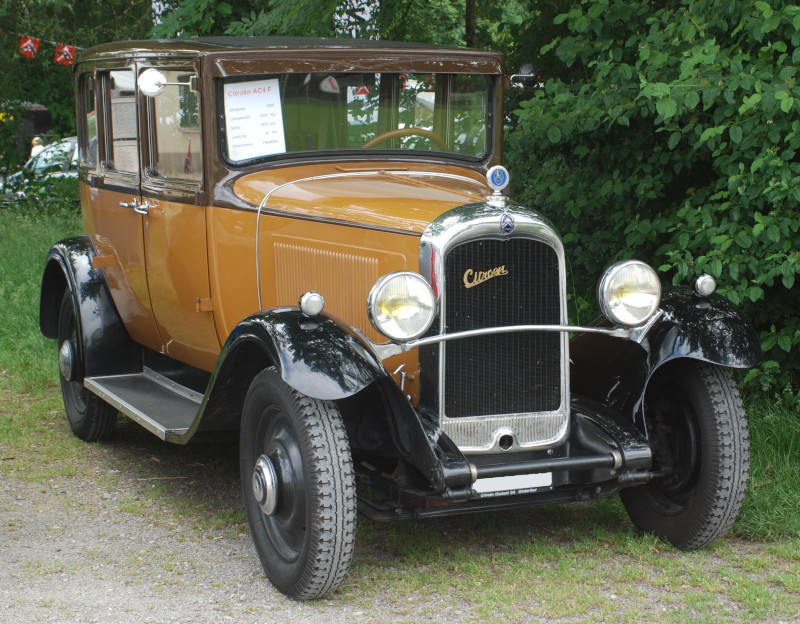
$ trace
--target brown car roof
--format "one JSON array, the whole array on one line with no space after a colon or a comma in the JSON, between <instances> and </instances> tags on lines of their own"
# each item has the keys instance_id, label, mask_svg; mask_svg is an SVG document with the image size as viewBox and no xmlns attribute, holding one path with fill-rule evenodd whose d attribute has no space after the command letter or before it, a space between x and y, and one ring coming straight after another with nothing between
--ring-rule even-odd
<instances>
[{"instance_id":1,"label":"brown car roof","mask_svg":"<svg viewBox=\"0 0 800 624\"><path fill-rule=\"evenodd\" d=\"M504 74L504 57L501 53L433 44L338 38L322 39L295 37L202 37L159 40L136 40L104 44L90 48L80 55L76 67L92 62L117 61L124 58L157 59L166 60L176 58L189 59L193 58L204 59L213 65L215 76L227 76L260 72L353 70L372 71L446 71L482 74Z\"/></svg>"},{"instance_id":2,"label":"brown car roof","mask_svg":"<svg viewBox=\"0 0 800 624\"><path fill-rule=\"evenodd\" d=\"M134 40L102 44L88 49L80 55L79 62L119 56L120 54L157 56L164 55L193 55L202 56L206 54L224 52L225 50L236 51L309 49L343 50L360 48L391 51L425 51L478 55L499 55L499 53L441 45L423 43L343 38L269 37L219 36L221 37L209 37L143 40Z\"/></svg>"}]
</instances>

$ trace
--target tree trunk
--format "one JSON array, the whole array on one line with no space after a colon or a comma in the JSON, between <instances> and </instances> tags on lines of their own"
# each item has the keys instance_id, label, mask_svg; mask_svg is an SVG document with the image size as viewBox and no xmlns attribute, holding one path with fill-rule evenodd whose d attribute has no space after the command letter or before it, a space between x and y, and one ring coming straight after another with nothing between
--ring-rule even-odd
<instances>
[{"instance_id":1,"label":"tree trunk","mask_svg":"<svg viewBox=\"0 0 800 624\"><path fill-rule=\"evenodd\" d=\"M467 47L476 47L476 0L466 0L465 31L465 43Z\"/></svg>"}]
</instances>

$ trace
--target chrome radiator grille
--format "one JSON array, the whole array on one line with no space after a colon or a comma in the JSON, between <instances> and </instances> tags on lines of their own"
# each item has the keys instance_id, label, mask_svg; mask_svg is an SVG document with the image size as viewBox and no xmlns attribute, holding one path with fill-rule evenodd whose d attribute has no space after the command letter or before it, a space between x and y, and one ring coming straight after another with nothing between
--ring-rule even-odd
<instances>
[{"instance_id":1,"label":"chrome radiator grille","mask_svg":"<svg viewBox=\"0 0 800 624\"><path fill-rule=\"evenodd\" d=\"M481 452L495 448L501 435L512 434L518 449L543 446L557 442L566 432L569 411L564 403L566 378L566 336L559 332L511 332L450 341L442 345L442 428L463 451ZM494 238L474 240L453 247L444 259L443 325L446 333L491 327L518 325L559 325L563 317L563 298L559 254L549 243L537 238L516 237L502 240Z\"/></svg>"}]
</instances>

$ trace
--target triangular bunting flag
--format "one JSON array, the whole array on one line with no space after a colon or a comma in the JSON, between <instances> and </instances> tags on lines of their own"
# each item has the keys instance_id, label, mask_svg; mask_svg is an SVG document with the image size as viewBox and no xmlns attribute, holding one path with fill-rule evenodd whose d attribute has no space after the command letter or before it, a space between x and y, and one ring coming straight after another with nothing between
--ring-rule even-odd
<instances>
[{"instance_id":1,"label":"triangular bunting flag","mask_svg":"<svg viewBox=\"0 0 800 624\"><path fill-rule=\"evenodd\" d=\"M39 47L40 40L36 38L32 37L25 36L21 36L19 46L21 53L25 56L29 58L33 58L35 57Z\"/></svg>"},{"instance_id":2,"label":"triangular bunting flag","mask_svg":"<svg viewBox=\"0 0 800 624\"><path fill-rule=\"evenodd\" d=\"M54 58L55 62L64 65L69 65L74 64L76 47L63 44L57 44Z\"/></svg>"}]
</instances>

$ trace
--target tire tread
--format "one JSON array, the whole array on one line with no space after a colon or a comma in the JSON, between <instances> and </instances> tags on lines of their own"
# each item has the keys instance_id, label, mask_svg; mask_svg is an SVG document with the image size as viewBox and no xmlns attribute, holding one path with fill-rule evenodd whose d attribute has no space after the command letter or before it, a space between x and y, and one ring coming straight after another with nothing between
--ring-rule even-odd
<instances>
[{"instance_id":1,"label":"tire tread","mask_svg":"<svg viewBox=\"0 0 800 624\"><path fill-rule=\"evenodd\" d=\"M728 370L716 365L699 362L678 361L670 365L663 373L678 381L697 380L698 385L694 389L706 407L701 417L705 419L703 428L708 434L708 456L702 459L698 484L690 499L679 513L668 512L660 502L657 494L650 490L651 485L623 490L621 494L622 500L633 522L640 530L660 536L682 550L694 550L709 545L723 536L734 524L743 503L749 475L750 440L744 406L736 384Z\"/></svg>"},{"instance_id":2,"label":"tire tread","mask_svg":"<svg viewBox=\"0 0 800 624\"><path fill-rule=\"evenodd\" d=\"M355 547L356 521L355 479L348 438L338 406L334 402L315 399L299 393L284 383L274 367L260 372L252 381L242 416L242 483L247 511L256 549L267 576L280 591L292 598L299 600L319 598L338 589L346 577ZM303 454L310 523L306 529L305 547L297 563L285 564L274 576L270 571L272 557L277 557L259 536L264 529L257 518L258 510L248 498L252 465L245 455L252 442L246 435L256 429L252 417L261 411L250 408L252 394L254 407L260 401L274 404L292 412L298 444Z\"/></svg>"}]
</instances>

